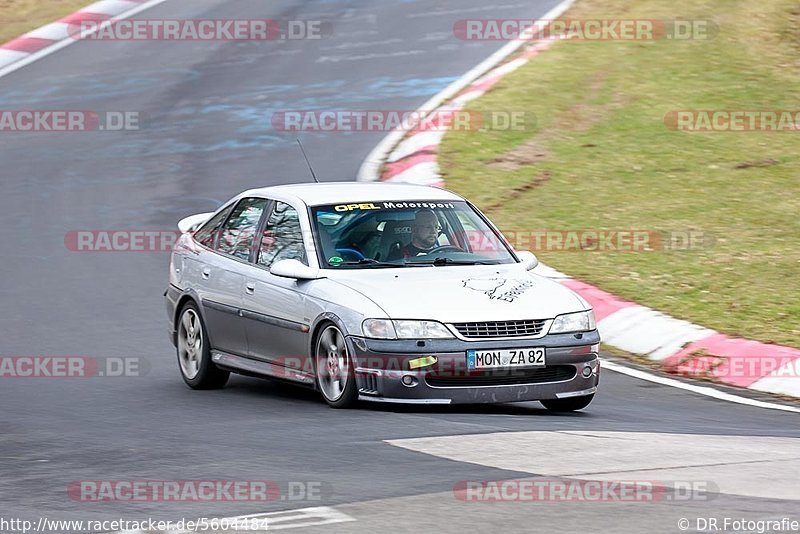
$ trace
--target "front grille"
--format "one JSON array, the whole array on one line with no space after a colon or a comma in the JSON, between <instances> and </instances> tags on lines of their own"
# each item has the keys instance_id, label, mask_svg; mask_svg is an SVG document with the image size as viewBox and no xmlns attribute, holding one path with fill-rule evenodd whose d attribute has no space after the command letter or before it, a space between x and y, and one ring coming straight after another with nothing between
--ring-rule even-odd
<instances>
[{"instance_id":1,"label":"front grille","mask_svg":"<svg viewBox=\"0 0 800 534\"><path fill-rule=\"evenodd\" d=\"M476 339L491 338L526 337L538 336L542 333L546 320L517 320L515 321L475 322L461 323L452 324L463 337Z\"/></svg>"},{"instance_id":2,"label":"front grille","mask_svg":"<svg viewBox=\"0 0 800 534\"><path fill-rule=\"evenodd\" d=\"M570 380L576 376L576 367L569 365L556 365L538 368L507 370L489 370L473 371L460 375L449 375L430 373L426 375L425 379L427 384L432 387L472 387L535 384Z\"/></svg>"}]
</instances>

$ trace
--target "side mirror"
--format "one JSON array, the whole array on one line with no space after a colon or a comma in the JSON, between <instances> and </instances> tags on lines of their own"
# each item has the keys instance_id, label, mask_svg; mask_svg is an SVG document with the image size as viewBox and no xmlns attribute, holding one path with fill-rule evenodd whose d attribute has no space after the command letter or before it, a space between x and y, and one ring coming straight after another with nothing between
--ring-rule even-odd
<instances>
[{"instance_id":1,"label":"side mirror","mask_svg":"<svg viewBox=\"0 0 800 534\"><path fill-rule=\"evenodd\" d=\"M517 253L517 255L520 260L521 264L524 266L525 270L529 271L534 269L540 264L537 258L531 251L522 251Z\"/></svg>"},{"instance_id":2,"label":"side mirror","mask_svg":"<svg viewBox=\"0 0 800 534\"><path fill-rule=\"evenodd\" d=\"M301 280L311 280L323 278L319 269L312 268L295 259L288 259L279 261L273 264L270 269L270 273L276 276Z\"/></svg>"}]
</instances>

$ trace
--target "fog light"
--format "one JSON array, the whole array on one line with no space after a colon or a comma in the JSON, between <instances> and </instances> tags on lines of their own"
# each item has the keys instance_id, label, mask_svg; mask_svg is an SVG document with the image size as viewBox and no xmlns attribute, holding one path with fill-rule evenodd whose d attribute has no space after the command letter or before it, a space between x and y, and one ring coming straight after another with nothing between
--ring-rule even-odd
<instances>
[{"instance_id":1,"label":"fog light","mask_svg":"<svg viewBox=\"0 0 800 534\"><path fill-rule=\"evenodd\" d=\"M401 381L404 385L408 387L412 387L417 386L418 382L417 378L411 375L406 375L402 377Z\"/></svg>"},{"instance_id":2,"label":"fog light","mask_svg":"<svg viewBox=\"0 0 800 534\"><path fill-rule=\"evenodd\" d=\"M585 378L589 378L592 374L592 369L590 366L586 366L583 368L582 375Z\"/></svg>"}]
</instances>

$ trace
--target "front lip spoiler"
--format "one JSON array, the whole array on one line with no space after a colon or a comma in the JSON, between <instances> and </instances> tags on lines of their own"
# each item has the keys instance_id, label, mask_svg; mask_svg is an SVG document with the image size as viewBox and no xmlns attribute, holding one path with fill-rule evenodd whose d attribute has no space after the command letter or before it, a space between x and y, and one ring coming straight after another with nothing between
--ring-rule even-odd
<instances>
[{"instance_id":1,"label":"front lip spoiler","mask_svg":"<svg viewBox=\"0 0 800 534\"><path fill-rule=\"evenodd\" d=\"M359 395L358 400L363 401L397 404L432 405L447 405L451 404L451 399L407 399L378 397L374 397L366 395ZM596 393L598 387L594 387L584 390L571 392L557 393L556 396L559 399L584 396Z\"/></svg>"},{"instance_id":2,"label":"front lip spoiler","mask_svg":"<svg viewBox=\"0 0 800 534\"><path fill-rule=\"evenodd\" d=\"M558 399L575 397L584 396L596 393L597 389L596 386L591 388L579 391L568 392L560 393L556 393L556 396Z\"/></svg>"},{"instance_id":3,"label":"front lip spoiler","mask_svg":"<svg viewBox=\"0 0 800 534\"><path fill-rule=\"evenodd\" d=\"M451 399L405 399L397 398L375 397L364 395L359 395L358 400L365 401L387 403L406 404L429 405L446 405L451 404Z\"/></svg>"}]
</instances>

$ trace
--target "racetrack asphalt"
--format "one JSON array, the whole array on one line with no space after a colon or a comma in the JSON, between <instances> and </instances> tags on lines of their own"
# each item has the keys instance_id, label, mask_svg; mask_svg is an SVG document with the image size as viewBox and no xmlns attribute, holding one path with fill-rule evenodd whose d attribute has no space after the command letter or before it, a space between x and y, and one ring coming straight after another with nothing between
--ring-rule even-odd
<instances>
[{"instance_id":1,"label":"racetrack asphalt","mask_svg":"<svg viewBox=\"0 0 800 534\"><path fill-rule=\"evenodd\" d=\"M65 109L137 111L144 117L140 131L76 133L1 133L2 189L0 196L0 318L0 356L63 355L141 358L148 372L139 378L0 378L0 508L4 517L80 519L216 517L315 506L335 506L357 520L337 526L342 531L495 531L506 524L506 531L559 531L594 530L678 532L677 518L722 515L800 518L800 505L794 500L725 494L709 501L685 503L504 503L500 506L459 502L451 491L458 481L530 477L530 472L459 461L395 446L383 441L406 438L528 431L612 431L634 433L800 437L798 415L733 404L607 372L602 375L600 394L584 414L553 415L534 403L492 406L430 407L369 406L348 412L328 409L311 390L235 376L223 391L192 392L181 381L168 335L162 293L166 286L168 253L83 253L66 250L64 235L76 229L174 229L179 218L213 209L243 189L310 179L293 135L275 131L269 122L272 112L298 109L413 110L500 47L502 42L465 42L452 37L456 19L540 17L557 1L362 1L170 0L142 14L140 18L256 18L322 20L330 24L331 36L321 40L261 42L80 42L0 79L0 109ZM319 481L327 488L322 501L256 503L76 502L65 491L70 481L130 479ZM353 180L363 160L385 133L302 133L306 149L322 181ZM697 461L691 450L679 450L652 440L665 456ZM549 455L547 450L509 450L509 454ZM618 460L619 451L609 447L606 458Z\"/></svg>"}]
</instances>

